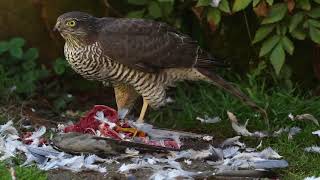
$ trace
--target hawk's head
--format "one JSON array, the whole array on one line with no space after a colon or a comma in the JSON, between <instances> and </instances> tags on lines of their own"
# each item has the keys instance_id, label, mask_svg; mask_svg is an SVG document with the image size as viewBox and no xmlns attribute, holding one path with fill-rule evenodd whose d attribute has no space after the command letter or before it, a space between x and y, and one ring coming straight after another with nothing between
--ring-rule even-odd
<instances>
[{"instance_id":1,"label":"hawk's head","mask_svg":"<svg viewBox=\"0 0 320 180\"><path fill-rule=\"evenodd\" d=\"M88 41L91 36L95 34L96 27L96 22L97 18L94 17L89 14L82 12L68 12L58 17L54 30L55 30L59 31L63 38L67 41Z\"/></svg>"}]
</instances>

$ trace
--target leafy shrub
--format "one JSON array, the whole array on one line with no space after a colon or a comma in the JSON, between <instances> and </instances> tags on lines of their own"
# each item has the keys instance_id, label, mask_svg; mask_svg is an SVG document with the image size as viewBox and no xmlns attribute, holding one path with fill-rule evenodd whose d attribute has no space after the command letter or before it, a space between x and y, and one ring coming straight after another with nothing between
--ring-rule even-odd
<instances>
[{"instance_id":1,"label":"leafy shrub","mask_svg":"<svg viewBox=\"0 0 320 180\"><path fill-rule=\"evenodd\" d=\"M25 96L29 96L33 94L38 84L41 79L48 76L48 72L44 66L39 67L39 66L36 62L39 56L37 48L24 48L25 44L25 40L21 38L16 37L11 39L8 41L0 41L0 92L2 97L11 95L16 94Z\"/></svg>"},{"instance_id":2,"label":"leafy shrub","mask_svg":"<svg viewBox=\"0 0 320 180\"><path fill-rule=\"evenodd\" d=\"M253 10L257 17L255 23L260 24L256 30L255 36L252 40L252 44L260 48L259 57L268 59L278 76L285 63L286 55L293 55L295 48L293 40L305 40L308 38L315 43L320 44L320 0L234 0L199 0L195 1L187 0L128 0L128 4L135 7L140 7L128 13L126 17L161 19L177 25L173 18L172 14L177 15L177 11L181 10L181 7L185 9L187 8L192 9L194 13L201 21L205 20L212 31L214 31L224 23L223 16L231 16L236 14L241 11ZM180 17L174 17L177 21Z\"/></svg>"}]
</instances>

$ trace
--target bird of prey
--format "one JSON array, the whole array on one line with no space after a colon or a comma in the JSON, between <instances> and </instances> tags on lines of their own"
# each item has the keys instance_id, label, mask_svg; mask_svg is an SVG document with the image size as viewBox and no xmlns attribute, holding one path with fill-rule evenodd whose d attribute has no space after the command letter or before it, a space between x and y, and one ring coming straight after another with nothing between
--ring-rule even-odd
<instances>
[{"instance_id":1,"label":"bird of prey","mask_svg":"<svg viewBox=\"0 0 320 180\"><path fill-rule=\"evenodd\" d=\"M118 111L123 111L131 108L139 95L143 96L143 103L138 122L143 122L144 116L149 104L153 108L158 108L166 104L166 90L177 82L186 80L195 81L205 81L213 84L227 91L237 97L246 104L258 111L265 113L263 109L258 106L243 93L219 76L214 72L215 68L223 65L199 46L196 41L189 36L180 32L174 28L165 23L144 19L115 18L109 17L98 18L83 12L68 12L58 17L55 27L60 33L65 40L64 51L66 59L74 70L86 79L112 83L114 87Z\"/></svg>"}]
</instances>

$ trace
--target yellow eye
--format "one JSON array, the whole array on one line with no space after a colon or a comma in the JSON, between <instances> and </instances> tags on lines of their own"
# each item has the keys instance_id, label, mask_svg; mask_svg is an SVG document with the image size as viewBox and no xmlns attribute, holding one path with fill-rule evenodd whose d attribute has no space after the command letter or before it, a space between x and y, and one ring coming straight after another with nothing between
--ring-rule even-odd
<instances>
[{"instance_id":1,"label":"yellow eye","mask_svg":"<svg viewBox=\"0 0 320 180\"><path fill-rule=\"evenodd\" d=\"M76 25L76 21L75 20L71 20L67 22L66 21L66 25L70 27L74 27Z\"/></svg>"}]
</instances>

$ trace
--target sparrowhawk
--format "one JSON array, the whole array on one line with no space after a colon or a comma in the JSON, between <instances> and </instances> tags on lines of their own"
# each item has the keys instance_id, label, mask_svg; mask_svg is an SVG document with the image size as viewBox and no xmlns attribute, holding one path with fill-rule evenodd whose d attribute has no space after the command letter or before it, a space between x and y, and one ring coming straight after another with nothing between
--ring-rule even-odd
<instances>
[{"instance_id":1,"label":"sparrowhawk","mask_svg":"<svg viewBox=\"0 0 320 180\"><path fill-rule=\"evenodd\" d=\"M214 72L215 68L223 64L214 58L209 53L201 48L191 37L164 23L151 20L143 19L116 18L108 17L98 18L82 12L69 12L58 17L55 27L60 33L65 40L64 52L67 60L75 71L87 79L105 82L111 82L114 86L115 93L118 110L130 109L139 95L143 97L143 106L138 120L142 123L148 104L155 109L166 104L166 91L168 87L172 86L177 82L186 80L195 81L206 81L224 89L238 98L251 107L262 112L266 112L239 90L223 79Z\"/></svg>"}]
</instances>

